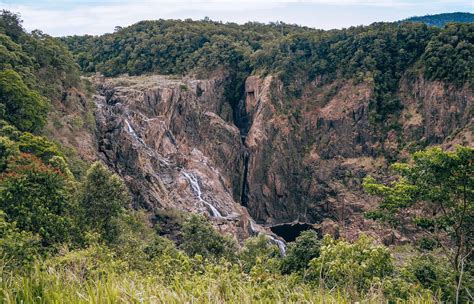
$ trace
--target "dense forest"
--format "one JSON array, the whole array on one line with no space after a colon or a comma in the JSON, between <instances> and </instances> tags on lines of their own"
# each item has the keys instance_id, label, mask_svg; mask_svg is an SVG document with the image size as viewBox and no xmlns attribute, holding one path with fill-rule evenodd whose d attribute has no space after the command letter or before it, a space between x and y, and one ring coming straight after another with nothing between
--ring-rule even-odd
<instances>
[{"instance_id":1,"label":"dense forest","mask_svg":"<svg viewBox=\"0 0 474 304\"><path fill-rule=\"evenodd\" d=\"M367 192L382 197L381 207L367 216L395 225L397 218L418 202L428 202L436 206L445 201L447 212L427 218L415 218L429 235L440 232L445 239L454 241L455 254L444 254L445 242L429 238L419 244L390 249L365 236L355 242L318 236L314 231L306 231L290 244L285 256L264 236L251 237L240 245L231 237L218 234L204 217L180 212L152 214L157 222L152 225L147 212L131 209L131 197L122 179L99 162L90 164L78 159L45 133L44 128L56 102L61 101L69 88L86 91L87 84L80 78L81 73L101 73L109 77L125 73L133 75L148 73L204 75L218 69L226 71L232 79L229 97L237 99L245 78L253 73L271 73L279 76L285 84L288 96L299 96L305 84L317 78L323 83L339 78L349 78L374 83L373 117L377 122L398 109L399 105L394 92L403 73L422 71L427 78L463 85L473 85L474 23L451 24L438 28L416 23L380 23L341 30L323 31L280 23L267 24L249 23L242 25L203 21L144 21L103 36L76 36L57 39L38 31L26 33L18 16L4 10L0 17L0 152L0 303L117 303L237 302L242 303L298 302L351 303L362 300L372 303L473 301L469 291L473 291L472 245L474 166L474 149L462 147L450 152L434 149L417 152L412 163L395 165L393 179L399 181L389 186L370 177L363 181ZM180 237L173 241L162 236L159 223L161 217L173 217Z\"/></svg>"},{"instance_id":2,"label":"dense forest","mask_svg":"<svg viewBox=\"0 0 474 304\"><path fill-rule=\"evenodd\" d=\"M234 77L230 87L230 98L238 98L242 91L243 79L253 73L279 75L284 84L289 99L300 96L306 84L316 79L320 85L342 78L373 83L375 93L372 102L373 121L385 121L390 114L396 113L401 108L395 93L402 75L422 70L428 79L442 80L461 85L467 82L472 85L474 40L473 23L450 24L441 29L428 26L422 23L379 23L340 30L324 31L278 23L269 24L249 23L241 25L208 21L182 21L160 20L140 22L127 28L117 28L116 32L98 37L92 36L75 36L63 38L84 72L100 72L107 76L114 76L125 73L136 75L145 73L178 74L195 73L199 75L222 67Z\"/></svg>"},{"instance_id":3,"label":"dense forest","mask_svg":"<svg viewBox=\"0 0 474 304\"><path fill-rule=\"evenodd\" d=\"M443 27L447 23L470 23L474 22L474 14L470 13L457 12L455 13L448 13L432 15L420 16L408 18L400 22L417 22L424 23L431 26Z\"/></svg>"}]
</instances>

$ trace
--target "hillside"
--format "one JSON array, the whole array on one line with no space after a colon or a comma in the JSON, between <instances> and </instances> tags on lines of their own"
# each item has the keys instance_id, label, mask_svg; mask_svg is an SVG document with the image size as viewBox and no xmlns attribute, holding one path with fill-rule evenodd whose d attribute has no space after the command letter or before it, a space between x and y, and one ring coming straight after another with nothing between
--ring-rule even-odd
<instances>
[{"instance_id":1,"label":"hillside","mask_svg":"<svg viewBox=\"0 0 474 304\"><path fill-rule=\"evenodd\" d=\"M191 303L274 303L308 302L351 303L469 301L474 274L469 254L472 244L474 167L473 114L474 23L451 23L439 28L420 23L379 23L340 30L325 31L279 23L249 23L242 25L209 21L146 20L101 36L73 36L56 39L38 31L26 33L17 15L4 11L0 18L0 249L2 273L0 292L2 302Z\"/></svg>"},{"instance_id":2,"label":"hillside","mask_svg":"<svg viewBox=\"0 0 474 304\"><path fill-rule=\"evenodd\" d=\"M411 17L406 19L400 22L419 22L424 23L430 26L444 27L445 24L450 23L474 23L474 14L470 13L457 12L455 13L448 13L432 15L420 16Z\"/></svg>"}]
</instances>

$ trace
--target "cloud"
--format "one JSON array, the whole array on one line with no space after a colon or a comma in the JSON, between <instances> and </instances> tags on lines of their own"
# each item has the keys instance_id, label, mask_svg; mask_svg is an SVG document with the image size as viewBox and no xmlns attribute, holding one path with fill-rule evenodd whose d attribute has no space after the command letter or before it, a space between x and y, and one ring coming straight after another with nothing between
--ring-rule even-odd
<instances>
[{"instance_id":1,"label":"cloud","mask_svg":"<svg viewBox=\"0 0 474 304\"><path fill-rule=\"evenodd\" d=\"M0 2L1 7L21 14L24 21L24 26L29 30L40 29L47 33L54 35L85 34L100 34L113 31L115 25L126 26L142 20L161 19L201 19L207 16L214 20L230 21L241 23L248 21L257 21L264 22L280 20L287 22L323 28L343 27L355 24L366 24L376 21L390 21L414 15L459 10L472 10L472 2L457 0L423 0L419 1L397 0L247 0L142 0L136 1L86 0L78 1L68 0L56 1L48 0L42 1L14 0L16 1Z\"/></svg>"}]
</instances>

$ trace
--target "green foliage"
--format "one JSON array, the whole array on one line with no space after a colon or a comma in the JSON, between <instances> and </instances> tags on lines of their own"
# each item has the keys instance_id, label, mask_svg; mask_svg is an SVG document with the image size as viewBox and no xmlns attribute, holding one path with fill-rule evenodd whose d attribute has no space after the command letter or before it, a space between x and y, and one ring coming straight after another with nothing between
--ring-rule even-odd
<instances>
[{"instance_id":1,"label":"green foliage","mask_svg":"<svg viewBox=\"0 0 474 304\"><path fill-rule=\"evenodd\" d=\"M118 259L115 252L105 245L94 242L86 247L86 248L70 251L66 248L58 255L47 260L45 264L48 267L59 270L64 273L72 273L79 282L83 282L89 279L101 277L110 272L115 272L119 273L125 270L126 263L122 260Z\"/></svg>"},{"instance_id":2,"label":"green foliage","mask_svg":"<svg viewBox=\"0 0 474 304\"><path fill-rule=\"evenodd\" d=\"M366 291L374 284L380 280L392 274L394 268L390 254L387 248L383 246L374 244L373 240L363 235L357 241L351 244L343 240L334 240L329 236L325 236L320 251L320 257L313 259L310 263L310 270L311 276L317 279L328 288L333 288L335 287L344 288L349 292L361 291Z\"/></svg>"},{"instance_id":3,"label":"green foliage","mask_svg":"<svg viewBox=\"0 0 474 304\"><path fill-rule=\"evenodd\" d=\"M430 290L435 294L441 295L444 301L450 302L454 302L455 296L455 288L451 282L455 279L455 273L450 266L448 261L446 259L426 254L421 256L417 256L411 259L401 270L401 272L407 282L415 283L420 285L424 288Z\"/></svg>"},{"instance_id":4,"label":"green foliage","mask_svg":"<svg viewBox=\"0 0 474 304\"><path fill-rule=\"evenodd\" d=\"M301 272L305 270L309 267L309 262L313 259L319 257L321 243L318 237L316 232L312 230L304 231L298 236L294 242L289 243L286 255L283 259L281 265L281 269L282 273L287 274L295 272Z\"/></svg>"},{"instance_id":5,"label":"green foliage","mask_svg":"<svg viewBox=\"0 0 474 304\"><path fill-rule=\"evenodd\" d=\"M0 208L5 212L8 221L14 221L19 229L37 234L41 237L42 245L46 247L55 244L71 241L74 235L74 228L70 212L74 209L73 193L71 187L66 178L60 171L45 164L35 157L27 154L22 154L10 162L6 171L0 178Z\"/></svg>"},{"instance_id":6,"label":"green foliage","mask_svg":"<svg viewBox=\"0 0 474 304\"><path fill-rule=\"evenodd\" d=\"M30 133L26 132L20 135L18 139L19 148L21 152L28 153L32 154L38 157L44 162L48 162L52 157L56 156L60 157L64 157L63 153L62 153L57 145L46 138L41 136L36 136Z\"/></svg>"},{"instance_id":7,"label":"green foliage","mask_svg":"<svg viewBox=\"0 0 474 304\"><path fill-rule=\"evenodd\" d=\"M0 33L5 34L10 37L15 41L18 41L24 34L24 32L21 24L22 22L19 15L6 10L2 10L1 12L0 25Z\"/></svg>"},{"instance_id":8,"label":"green foliage","mask_svg":"<svg viewBox=\"0 0 474 304\"><path fill-rule=\"evenodd\" d=\"M4 172L6 170L7 166L8 163L11 158L19 155L19 149L18 144L6 137L0 136L0 172Z\"/></svg>"},{"instance_id":9,"label":"green foliage","mask_svg":"<svg viewBox=\"0 0 474 304\"><path fill-rule=\"evenodd\" d=\"M0 258L7 262L2 266L4 267L3 271L18 270L27 265L30 265L39 251L39 238L34 236L32 233L19 230L14 223L7 222L5 213L0 210Z\"/></svg>"},{"instance_id":10,"label":"green foliage","mask_svg":"<svg viewBox=\"0 0 474 304\"><path fill-rule=\"evenodd\" d=\"M396 164L392 167L398 172L399 178L389 185L380 184L370 177L365 179L363 185L367 192L383 197L379 209L386 215L385 219L402 218L400 217L410 218L411 214L405 211L410 209L417 204L423 204L428 211L416 216L413 220L419 228L423 229L434 237L437 244L444 247L446 256L450 261L453 269L457 274L451 285L459 285L461 279L464 262L467 258L467 268L471 267L468 259L472 251L473 242L474 208L474 148L458 146L454 152L443 151L439 148L432 148L414 153L412 162L407 164ZM446 234L451 236L451 241L445 239Z\"/></svg>"},{"instance_id":11,"label":"green foliage","mask_svg":"<svg viewBox=\"0 0 474 304\"><path fill-rule=\"evenodd\" d=\"M416 295L420 298L428 299L432 299L433 297L432 293L428 290L422 288L419 284L410 282L403 278L399 277L385 278L382 283L382 288L384 296L388 303L392 304L401 303L411 303L410 298Z\"/></svg>"},{"instance_id":12,"label":"green foliage","mask_svg":"<svg viewBox=\"0 0 474 304\"><path fill-rule=\"evenodd\" d=\"M51 99L60 99L63 91L69 87L78 86L80 83L78 67L72 55L62 43L57 39L43 33L37 30L29 34L25 32L21 25L22 22L19 16L10 12L3 10L0 16L0 71L8 69L16 71L30 89L34 90Z\"/></svg>"},{"instance_id":13,"label":"green foliage","mask_svg":"<svg viewBox=\"0 0 474 304\"><path fill-rule=\"evenodd\" d=\"M107 76L113 76L124 73L134 75L152 72L164 74L196 73L200 75L206 75L223 68L231 75L232 81L228 84L227 93L229 101L238 100L243 92L243 80L252 73L271 73L283 80L285 97L288 101L301 95L307 84L316 79L319 86L338 78L351 79L373 86L373 95L370 103L371 119L374 123L382 123L389 128L401 109L401 104L396 94L400 78L411 69L419 71L420 61L424 64L428 77L462 84L472 79L472 23L452 25L441 31L419 23L379 23L340 30L324 31L277 23L264 24L248 23L243 25L229 24L206 21L185 21L160 20L141 22L115 32L98 37L92 36L75 36L63 38L84 72L100 72ZM455 66L451 72L447 66ZM456 50L450 53L448 49Z\"/></svg>"},{"instance_id":14,"label":"green foliage","mask_svg":"<svg viewBox=\"0 0 474 304\"><path fill-rule=\"evenodd\" d=\"M1 113L1 118L10 122L20 130L25 131L32 131L32 132L40 130L45 125L47 110L47 102L36 92L28 88L23 82L20 76L14 70L5 70L0 72L0 102L2 106L3 113Z\"/></svg>"},{"instance_id":15,"label":"green foliage","mask_svg":"<svg viewBox=\"0 0 474 304\"><path fill-rule=\"evenodd\" d=\"M434 26L443 27L448 23L474 23L474 14L461 12L457 12L455 13L446 13L431 15L411 17L404 20L401 22L421 22L426 24L430 26Z\"/></svg>"},{"instance_id":16,"label":"green foliage","mask_svg":"<svg viewBox=\"0 0 474 304\"><path fill-rule=\"evenodd\" d=\"M82 193L80 201L80 205L83 215L82 223L89 229L99 232L106 241L113 242L118 236L118 227L114 220L122 213L124 208L130 204L131 198L123 181L120 177L110 171L100 162L96 162L88 169L82 188Z\"/></svg>"},{"instance_id":17,"label":"green foliage","mask_svg":"<svg viewBox=\"0 0 474 304\"><path fill-rule=\"evenodd\" d=\"M268 238L262 235L258 235L260 236L250 238L246 240L243 247L239 253L238 257L241 264L245 272L249 272L258 265L265 265L267 269L271 269L273 264L277 261L273 258L279 255L278 247L273 244L269 242Z\"/></svg>"},{"instance_id":18,"label":"green foliage","mask_svg":"<svg viewBox=\"0 0 474 304\"><path fill-rule=\"evenodd\" d=\"M432 250L439 246L438 245L437 241L435 239L427 237L423 237L418 241L418 245L421 250L431 251Z\"/></svg>"},{"instance_id":19,"label":"green foliage","mask_svg":"<svg viewBox=\"0 0 474 304\"><path fill-rule=\"evenodd\" d=\"M233 260L236 252L236 243L229 237L219 234L205 218L199 215L193 215L183 224L182 231L182 243L181 248L190 256L200 255L206 258L216 259L223 258Z\"/></svg>"},{"instance_id":20,"label":"green foliage","mask_svg":"<svg viewBox=\"0 0 474 304\"><path fill-rule=\"evenodd\" d=\"M413 156L413 162L408 164L399 163L392 166L400 175L399 179L389 185L380 184L370 177L364 179L363 185L367 192L384 198L379 207L389 217L400 216L402 211L415 205L415 203L422 202L429 205L430 212L414 219L420 228L434 231L445 230L453 236L457 249L455 254L459 258L472 244L472 232L470 228L474 222L474 175L474 148L459 146L454 152L446 152L437 147L417 152Z\"/></svg>"},{"instance_id":21,"label":"green foliage","mask_svg":"<svg viewBox=\"0 0 474 304\"><path fill-rule=\"evenodd\" d=\"M474 36L473 23L466 23L464 24L449 24L442 29L439 34L432 38L428 44L422 59L424 64L426 76L430 79L440 80L462 86L465 82L474 87Z\"/></svg>"}]
</instances>

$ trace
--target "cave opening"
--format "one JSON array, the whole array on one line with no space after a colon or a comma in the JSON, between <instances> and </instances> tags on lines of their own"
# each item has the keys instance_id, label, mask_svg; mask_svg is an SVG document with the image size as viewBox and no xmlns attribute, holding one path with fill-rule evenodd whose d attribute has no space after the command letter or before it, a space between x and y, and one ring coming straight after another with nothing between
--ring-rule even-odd
<instances>
[{"instance_id":1,"label":"cave opening","mask_svg":"<svg viewBox=\"0 0 474 304\"><path fill-rule=\"evenodd\" d=\"M270 227L271 231L277 235L282 238L287 242L291 242L296 240L295 239L301 234L301 232L308 230L316 230L314 226L312 224L306 223L288 223L284 224L280 224Z\"/></svg>"}]
</instances>

